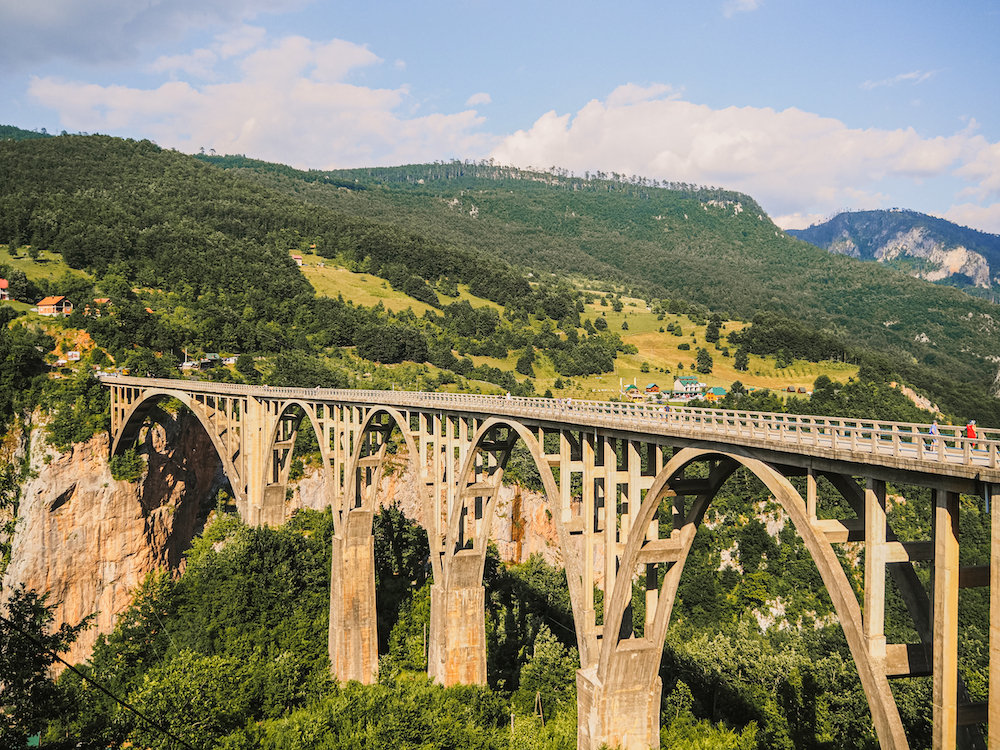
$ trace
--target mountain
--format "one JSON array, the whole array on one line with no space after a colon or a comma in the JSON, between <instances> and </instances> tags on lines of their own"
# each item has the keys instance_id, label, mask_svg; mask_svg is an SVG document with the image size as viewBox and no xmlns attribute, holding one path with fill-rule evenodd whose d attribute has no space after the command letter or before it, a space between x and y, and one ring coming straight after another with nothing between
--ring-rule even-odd
<instances>
[{"instance_id":1,"label":"mountain","mask_svg":"<svg viewBox=\"0 0 1000 750\"><path fill-rule=\"evenodd\" d=\"M826 250L866 261L876 261L921 279L960 288L970 293L996 301L1000 282L1000 235L990 234L957 225L946 220L913 211L895 210L844 212L823 223L801 230L787 230L789 234Z\"/></svg>"}]
</instances>

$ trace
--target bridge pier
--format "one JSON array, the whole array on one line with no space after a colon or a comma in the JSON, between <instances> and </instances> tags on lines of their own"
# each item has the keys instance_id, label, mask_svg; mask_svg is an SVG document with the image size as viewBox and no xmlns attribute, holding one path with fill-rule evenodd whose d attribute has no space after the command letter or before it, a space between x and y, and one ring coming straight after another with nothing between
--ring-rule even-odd
<instances>
[{"instance_id":1,"label":"bridge pier","mask_svg":"<svg viewBox=\"0 0 1000 750\"><path fill-rule=\"evenodd\" d=\"M578 728L578 750L597 750L603 746L619 748L623 750L646 750L659 747L660 715L662 684L658 675L651 682L644 678L646 670L633 670L630 662L617 679L611 678L605 682L600 679L597 666L577 670ZM634 657L648 661L648 655L637 652ZM658 668L660 659L660 651L652 655Z\"/></svg>"},{"instance_id":2,"label":"bridge pier","mask_svg":"<svg viewBox=\"0 0 1000 750\"><path fill-rule=\"evenodd\" d=\"M355 509L346 514L341 536L334 536L332 542L331 597L329 632L329 650L332 672L340 682L355 680L364 684L371 684L376 680L378 671L378 647L375 590L374 539L372 534L373 514L370 510Z\"/></svg>"},{"instance_id":3,"label":"bridge pier","mask_svg":"<svg viewBox=\"0 0 1000 750\"><path fill-rule=\"evenodd\" d=\"M485 607L485 588L482 582L482 562L478 552L468 550L457 553L450 562L446 584L434 583L431 588L431 613L428 664L428 675L438 683L447 686L458 684L485 684L487 679L486 664Z\"/></svg>"}]
</instances>

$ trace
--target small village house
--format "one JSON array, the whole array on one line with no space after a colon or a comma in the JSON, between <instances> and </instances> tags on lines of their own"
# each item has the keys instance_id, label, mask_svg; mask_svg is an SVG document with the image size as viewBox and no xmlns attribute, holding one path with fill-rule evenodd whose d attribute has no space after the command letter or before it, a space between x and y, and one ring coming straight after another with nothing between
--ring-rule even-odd
<instances>
[{"instance_id":1,"label":"small village house","mask_svg":"<svg viewBox=\"0 0 1000 750\"><path fill-rule=\"evenodd\" d=\"M72 303L64 296L48 296L38 302L37 309L39 314L45 316L62 316L71 314L73 309Z\"/></svg>"},{"instance_id":2,"label":"small village house","mask_svg":"<svg viewBox=\"0 0 1000 750\"><path fill-rule=\"evenodd\" d=\"M674 380L673 395L674 398L689 399L702 396L707 386L705 383L699 382L697 377L691 376L679 376Z\"/></svg>"},{"instance_id":3,"label":"small village house","mask_svg":"<svg viewBox=\"0 0 1000 750\"><path fill-rule=\"evenodd\" d=\"M722 400L726 396L726 392L725 388L719 387L712 387L706 391L705 396L706 400L712 403L716 403Z\"/></svg>"},{"instance_id":4,"label":"small village house","mask_svg":"<svg viewBox=\"0 0 1000 750\"><path fill-rule=\"evenodd\" d=\"M654 396L659 394L660 390L659 386L655 383L648 383L645 389L646 396Z\"/></svg>"},{"instance_id":5,"label":"small village house","mask_svg":"<svg viewBox=\"0 0 1000 750\"><path fill-rule=\"evenodd\" d=\"M0 301L7 301L10 299L9 294L9 284L7 279L0 278Z\"/></svg>"},{"instance_id":6,"label":"small village house","mask_svg":"<svg viewBox=\"0 0 1000 750\"><path fill-rule=\"evenodd\" d=\"M303 266L303 255L293 254L291 257L299 267Z\"/></svg>"}]
</instances>

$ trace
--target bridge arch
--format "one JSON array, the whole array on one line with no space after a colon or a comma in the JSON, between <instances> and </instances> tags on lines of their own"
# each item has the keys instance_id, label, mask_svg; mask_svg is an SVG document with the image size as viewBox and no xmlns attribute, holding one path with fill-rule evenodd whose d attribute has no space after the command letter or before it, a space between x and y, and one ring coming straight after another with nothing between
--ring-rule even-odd
<instances>
[{"instance_id":1,"label":"bridge arch","mask_svg":"<svg viewBox=\"0 0 1000 750\"><path fill-rule=\"evenodd\" d=\"M345 515L355 508L373 512L377 506L377 491L384 472L391 436L397 432L403 436L411 463L415 463L419 455L416 442L411 434L409 422L406 416L395 408L387 406L380 406L369 410L356 434L346 478L341 511Z\"/></svg>"},{"instance_id":2,"label":"bridge arch","mask_svg":"<svg viewBox=\"0 0 1000 750\"><path fill-rule=\"evenodd\" d=\"M648 540L644 534L630 534L621 559L621 570L635 572L644 560L656 559L658 547L671 548L666 562L671 564L660 588L651 630L647 628L642 639L632 636L606 640L595 675L602 685L619 685L638 680L647 684L656 679L667 629L682 571L696 532L708 507L728 477L742 465L762 481L789 517L816 565L833 603L847 640L867 698L881 746L901 750L908 745L883 665L870 656L863 633L861 608L830 542L813 527L803 498L787 478L773 467L742 450L721 452L716 449L689 447L680 450L657 475L634 520L635 528L647 528L653 520L663 499L675 494L670 483L691 463L714 459L718 462L709 477L708 483L685 511L669 540ZM631 603L632 586L615 586L607 611L604 633L620 633L627 609ZM645 658L635 659L645 651Z\"/></svg>"},{"instance_id":3,"label":"bridge arch","mask_svg":"<svg viewBox=\"0 0 1000 750\"><path fill-rule=\"evenodd\" d=\"M332 541L331 612L329 635L329 651L333 673L343 680L357 680L365 684L373 683L378 674L378 640L375 581L373 521L379 487L386 463L390 438L397 430L404 437L412 463L419 457L416 443L409 429L409 421L403 413L389 406L381 406L369 410L357 430L346 434L344 439L351 442L351 458L345 470L345 489L339 507L334 509L335 533Z\"/></svg>"},{"instance_id":4,"label":"bridge arch","mask_svg":"<svg viewBox=\"0 0 1000 750\"><path fill-rule=\"evenodd\" d=\"M334 485L329 473L329 447L323 437L324 433L314 406L306 400L294 398L274 403L272 414L273 418L266 425L267 433L265 437L266 459L263 474L255 479L259 484L263 506L261 510L262 520L266 523L281 524L285 519L285 496L295 445L302 420L308 419L319 446L322 465L320 479L323 493L327 503L333 505Z\"/></svg>"},{"instance_id":5,"label":"bridge arch","mask_svg":"<svg viewBox=\"0 0 1000 750\"><path fill-rule=\"evenodd\" d=\"M143 391L142 397L131 404L122 421L122 425L112 437L111 456L120 455L134 444L147 418L161 402L171 399L179 401L196 417L210 439L222 463L225 474L228 479L239 507L245 508L247 500L247 483L243 474L237 464L242 465L240 447L233 452L224 441L224 437L205 405L188 393L161 388L151 388ZM232 415L238 418L240 414Z\"/></svg>"}]
</instances>

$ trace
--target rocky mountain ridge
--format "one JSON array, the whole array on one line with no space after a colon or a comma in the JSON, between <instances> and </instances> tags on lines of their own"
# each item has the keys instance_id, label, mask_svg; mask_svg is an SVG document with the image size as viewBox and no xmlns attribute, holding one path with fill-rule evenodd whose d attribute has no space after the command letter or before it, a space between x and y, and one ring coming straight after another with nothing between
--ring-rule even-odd
<instances>
[{"instance_id":1,"label":"rocky mountain ridge","mask_svg":"<svg viewBox=\"0 0 1000 750\"><path fill-rule=\"evenodd\" d=\"M960 226L946 220L912 211L891 210L887 211L862 211L842 213L823 223L801 230L788 230L789 234L831 252L866 261L875 261L892 266L924 280L956 286L981 296L990 296L1000 288L1000 237Z\"/></svg>"}]
</instances>

